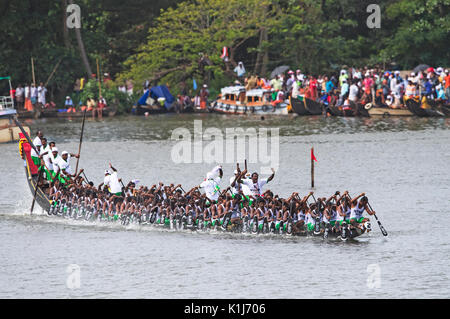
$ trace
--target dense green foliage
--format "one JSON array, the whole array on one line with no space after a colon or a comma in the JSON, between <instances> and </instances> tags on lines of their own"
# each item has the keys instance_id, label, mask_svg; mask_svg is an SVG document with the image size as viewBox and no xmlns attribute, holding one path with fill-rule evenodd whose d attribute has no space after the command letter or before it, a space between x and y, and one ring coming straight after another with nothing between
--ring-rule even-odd
<instances>
[{"instance_id":1,"label":"dense green foliage","mask_svg":"<svg viewBox=\"0 0 450 319\"><path fill-rule=\"evenodd\" d=\"M81 33L92 72L97 74L96 59L100 60L100 73L109 72L118 84L132 78L136 89L141 89L144 80L150 80L154 83L167 83L176 94L183 81L190 89L194 78L199 86L206 82L215 90L234 80L233 68L242 60L248 72L266 75L276 66L286 64L309 73L328 73L345 66L379 65L399 69L410 69L421 63L450 67L450 54L448 48L450 29L450 0L396 0L378 1L381 8L381 29L369 29L366 24L369 14L366 10L372 0L154 0L74 0L81 8ZM87 76L74 31L65 27L67 0L2 0L0 4L0 76L11 75L15 85L31 81L31 56L35 59L36 82L46 82L53 70L58 65L47 86L52 100L60 104L66 95L71 93L76 78ZM230 47L230 62L224 63L220 58L222 46ZM6 88L0 83L2 94Z\"/></svg>"}]
</instances>

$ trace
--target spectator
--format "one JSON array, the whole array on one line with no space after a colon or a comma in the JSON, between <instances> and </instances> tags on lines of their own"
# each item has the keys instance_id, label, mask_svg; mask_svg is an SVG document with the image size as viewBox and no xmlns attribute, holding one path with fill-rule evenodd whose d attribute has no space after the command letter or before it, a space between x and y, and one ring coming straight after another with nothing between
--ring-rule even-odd
<instances>
[{"instance_id":1,"label":"spectator","mask_svg":"<svg viewBox=\"0 0 450 319\"><path fill-rule=\"evenodd\" d=\"M19 110L24 108L25 95L25 91L21 84L19 84L15 92L15 94L17 105L17 109Z\"/></svg>"}]
</instances>

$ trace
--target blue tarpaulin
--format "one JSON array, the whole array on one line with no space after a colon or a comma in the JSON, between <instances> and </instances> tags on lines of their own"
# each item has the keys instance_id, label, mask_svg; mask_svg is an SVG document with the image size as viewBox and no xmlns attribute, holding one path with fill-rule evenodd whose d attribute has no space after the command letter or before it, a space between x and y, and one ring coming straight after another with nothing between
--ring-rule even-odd
<instances>
[{"instance_id":1,"label":"blue tarpaulin","mask_svg":"<svg viewBox=\"0 0 450 319\"><path fill-rule=\"evenodd\" d=\"M146 90L146 91L142 97L138 100L138 104L141 105L146 105L146 101L150 95L153 99L157 100L159 98L164 97L165 101L164 105L168 110L174 102L175 100L165 85L160 85L162 86L157 86L153 87L149 90Z\"/></svg>"}]
</instances>

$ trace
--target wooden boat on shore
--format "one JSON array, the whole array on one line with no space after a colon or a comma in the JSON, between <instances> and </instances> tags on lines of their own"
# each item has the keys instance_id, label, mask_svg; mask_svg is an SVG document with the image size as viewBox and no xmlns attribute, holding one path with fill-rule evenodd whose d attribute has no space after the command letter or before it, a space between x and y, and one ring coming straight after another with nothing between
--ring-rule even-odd
<instances>
[{"instance_id":1,"label":"wooden boat on shore","mask_svg":"<svg viewBox=\"0 0 450 319\"><path fill-rule=\"evenodd\" d=\"M323 113L323 109L322 104L319 103L303 96L299 96L299 98L290 98L290 100L291 106L295 113L296 113L301 116L312 115L322 115Z\"/></svg>"},{"instance_id":2,"label":"wooden boat on shore","mask_svg":"<svg viewBox=\"0 0 450 319\"><path fill-rule=\"evenodd\" d=\"M291 97L289 98L292 109L295 113L301 116L305 116L310 114L309 113L305 106L305 103L297 98L293 98Z\"/></svg>"},{"instance_id":3,"label":"wooden boat on shore","mask_svg":"<svg viewBox=\"0 0 450 319\"><path fill-rule=\"evenodd\" d=\"M57 110L56 114L55 112L47 113L51 116L45 116L44 112L42 117L47 117L66 118L83 118L84 114L84 111L69 112L65 111ZM111 107L107 107L103 109L102 116L105 117L111 117L115 115L117 110L116 109L116 108ZM86 118L89 118L98 117L98 114L93 112L91 109L90 111L86 111Z\"/></svg>"},{"instance_id":4,"label":"wooden boat on shore","mask_svg":"<svg viewBox=\"0 0 450 319\"><path fill-rule=\"evenodd\" d=\"M221 88L221 97L215 101L210 105L209 109L213 112L225 114L248 115L288 115L288 104L284 101L274 105L271 96L273 92L272 90L258 89L253 89L248 91L247 92L243 86L233 86L229 87Z\"/></svg>"},{"instance_id":5,"label":"wooden boat on shore","mask_svg":"<svg viewBox=\"0 0 450 319\"><path fill-rule=\"evenodd\" d=\"M329 113L333 116L344 117L370 117L369 113L361 104L350 101L350 104L347 106L338 106L334 105L330 106L330 105L325 108L325 111Z\"/></svg>"},{"instance_id":6,"label":"wooden boat on shore","mask_svg":"<svg viewBox=\"0 0 450 319\"><path fill-rule=\"evenodd\" d=\"M448 106L443 105L439 105L433 101L428 105L428 101L421 103L418 98L410 98L405 101L406 105L411 112L420 117L441 117L448 116Z\"/></svg>"},{"instance_id":7,"label":"wooden boat on shore","mask_svg":"<svg viewBox=\"0 0 450 319\"><path fill-rule=\"evenodd\" d=\"M308 98L304 97L303 99L305 106L306 110L312 115L322 115L323 113L323 109L322 104L318 102Z\"/></svg>"}]
</instances>

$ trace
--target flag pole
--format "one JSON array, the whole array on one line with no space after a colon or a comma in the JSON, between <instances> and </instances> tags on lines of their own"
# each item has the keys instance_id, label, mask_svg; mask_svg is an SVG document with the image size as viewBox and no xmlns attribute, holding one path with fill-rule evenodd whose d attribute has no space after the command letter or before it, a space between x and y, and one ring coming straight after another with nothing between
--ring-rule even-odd
<instances>
[{"instance_id":1,"label":"flag pole","mask_svg":"<svg viewBox=\"0 0 450 319\"><path fill-rule=\"evenodd\" d=\"M313 190L314 186L314 160L313 156L314 152L314 148L311 148L311 187Z\"/></svg>"}]
</instances>

